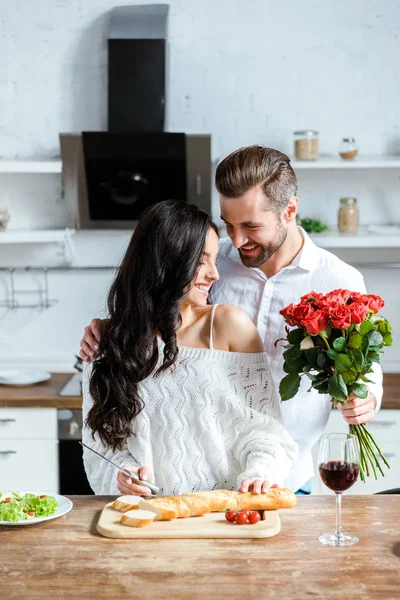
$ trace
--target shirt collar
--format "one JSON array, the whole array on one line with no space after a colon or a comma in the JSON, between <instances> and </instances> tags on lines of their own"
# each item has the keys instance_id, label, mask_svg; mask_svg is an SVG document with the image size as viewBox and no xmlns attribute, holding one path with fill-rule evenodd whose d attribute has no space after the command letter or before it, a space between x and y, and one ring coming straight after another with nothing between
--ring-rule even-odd
<instances>
[{"instance_id":1,"label":"shirt collar","mask_svg":"<svg viewBox=\"0 0 400 600\"><path fill-rule=\"evenodd\" d=\"M302 248L291 263L292 266L297 266L302 269L306 271L310 271L316 266L318 259L318 247L314 243L309 236L302 227L298 226L298 230L304 241Z\"/></svg>"}]
</instances>

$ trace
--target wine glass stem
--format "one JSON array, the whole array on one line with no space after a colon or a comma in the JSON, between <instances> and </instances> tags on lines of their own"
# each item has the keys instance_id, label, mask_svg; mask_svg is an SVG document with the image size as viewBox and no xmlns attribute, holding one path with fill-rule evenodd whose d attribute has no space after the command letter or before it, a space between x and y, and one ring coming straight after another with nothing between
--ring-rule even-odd
<instances>
[{"instance_id":1,"label":"wine glass stem","mask_svg":"<svg viewBox=\"0 0 400 600\"><path fill-rule=\"evenodd\" d=\"M342 494L340 493L336 493L336 532L337 536L342 534L341 515L341 502Z\"/></svg>"}]
</instances>

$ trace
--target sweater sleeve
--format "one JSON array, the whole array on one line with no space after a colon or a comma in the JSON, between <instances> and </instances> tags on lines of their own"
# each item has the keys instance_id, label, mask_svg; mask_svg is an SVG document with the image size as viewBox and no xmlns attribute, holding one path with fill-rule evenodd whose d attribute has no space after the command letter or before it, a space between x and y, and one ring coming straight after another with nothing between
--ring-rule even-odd
<instances>
[{"instance_id":1,"label":"sweater sleeve","mask_svg":"<svg viewBox=\"0 0 400 600\"><path fill-rule=\"evenodd\" d=\"M272 384L268 375L268 368L266 362L262 365L247 365L246 371L239 376L238 387L246 406L246 416L236 427L237 442L235 446L236 456L243 471L237 476L237 485L240 487L243 480L248 479L252 480L259 479L268 481L282 486L297 459L298 447L282 424L282 417L279 405L274 393Z\"/></svg>"},{"instance_id":2,"label":"sweater sleeve","mask_svg":"<svg viewBox=\"0 0 400 600\"><path fill-rule=\"evenodd\" d=\"M89 411L93 404L89 389L89 385L92 368L91 365L85 365L83 376L83 420L82 441L87 445L114 462L119 466L128 465L135 466L139 466L135 461L126 444L121 451L114 451L110 448L105 447L102 443L96 433L93 438L91 429L86 424L86 419ZM117 485L117 469L106 461L99 457L88 449L84 448L83 453L84 466L89 483L95 494L112 495L120 495Z\"/></svg>"}]
</instances>

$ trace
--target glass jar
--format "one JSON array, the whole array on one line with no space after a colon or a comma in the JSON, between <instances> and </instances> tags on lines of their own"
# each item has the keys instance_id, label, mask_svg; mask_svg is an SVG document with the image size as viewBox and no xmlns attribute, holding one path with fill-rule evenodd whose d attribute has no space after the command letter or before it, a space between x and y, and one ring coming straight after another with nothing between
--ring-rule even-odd
<instances>
[{"instance_id":1,"label":"glass jar","mask_svg":"<svg viewBox=\"0 0 400 600\"><path fill-rule=\"evenodd\" d=\"M10 217L8 210L5 208L1 208L0 206L0 231L1 231L5 230L8 224Z\"/></svg>"},{"instance_id":2,"label":"glass jar","mask_svg":"<svg viewBox=\"0 0 400 600\"><path fill-rule=\"evenodd\" d=\"M295 139L294 144L294 151L296 159L301 160L316 160L318 157L318 132L311 130L302 130L294 132Z\"/></svg>"},{"instance_id":3,"label":"glass jar","mask_svg":"<svg viewBox=\"0 0 400 600\"><path fill-rule=\"evenodd\" d=\"M355 142L355 138L343 138L338 150L340 157L345 160L350 160L355 158L358 154L358 148Z\"/></svg>"},{"instance_id":4,"label":"glass jar","mask_svg":"<svg viewBox=\"0 0 400 600\"><path fill-rule=\"evenodd\" d=\"M356 198L348 197L350 198L340 198L340 207L338 213L338 228L341 233L356 233L358 229L359 219L359 213Z\"/></svg>"}]
</instances>

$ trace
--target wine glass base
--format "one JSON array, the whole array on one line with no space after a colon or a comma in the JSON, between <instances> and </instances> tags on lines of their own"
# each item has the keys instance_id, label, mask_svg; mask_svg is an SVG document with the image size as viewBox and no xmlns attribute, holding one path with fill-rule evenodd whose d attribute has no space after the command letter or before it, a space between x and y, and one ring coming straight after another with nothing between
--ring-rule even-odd
<instances>
[{"instance_id":1,"label":"wine glass base","mask_svg":"<svg viewBox=\"0 0 400 600\"><path fill-rule=\"evenodd\" d=\"M355 544L359 542L359 538L355 536L348 535L341 533L332 533L330 534L324 534L319 537L319 542L325 545L338 546L347 546Z\"/></svg>"}]
</instances>

